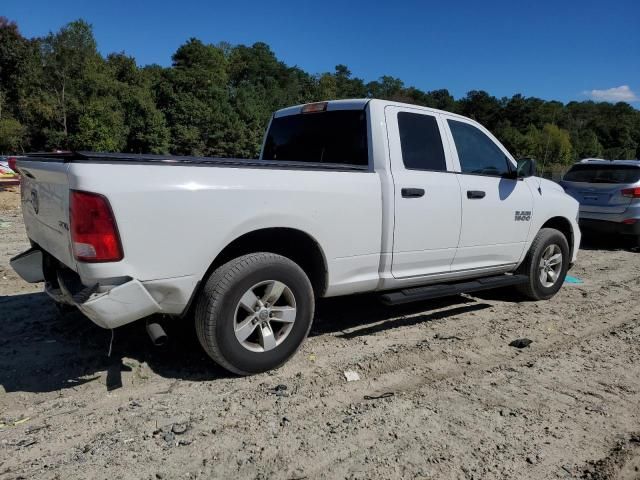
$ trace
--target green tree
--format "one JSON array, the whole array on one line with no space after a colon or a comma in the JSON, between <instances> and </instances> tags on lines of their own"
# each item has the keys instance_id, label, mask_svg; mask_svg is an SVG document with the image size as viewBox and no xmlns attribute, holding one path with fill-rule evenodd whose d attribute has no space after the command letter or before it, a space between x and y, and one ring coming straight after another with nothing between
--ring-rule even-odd
<instances>
[{"instance_id":1,"label":"green tree","mask_svg":"<svg viewBox=\"0 0 640 480\"><path fill-rule=\"evenodd\" d=\"M5 154L24 152L24 142L26 130L20 122L12 118L6 116L0 119L0 153Z\"/></svg>"},{"instance_id":2,"label":"green tree","mask_svg":"<svg viewBox=\"0 0 640 480\"><path fill-rule=\"evenodd\" d=\"M78 131L72 134L69 143L73 150L88 150L110 152L122 151L126 145L127 131L122 113L115 97L107 97L103 99L94 98L83 109L78 121Z\"/></svg>"},{"instance_id":3,"label":"green tree","mask_svg":"<svg viewBox=\"0 0 640 480\"><path fill-rule=\"evenodd\" d=\"M459 103L459 111L464 115L472 118L483 124L486 128L493 129L500 119L501 106L500 102L494 97L483 91L470 91Z\"/></svg>"},{"instance_id":4,"label":"green tree","mask_svg":"<svg viewBox=\"0 0 640 480\"><path fill-rule=\"evenodd\" d=\"M18 86L21 75L21 71L24 67L27 45L27 40L19 33L17 25L6 18L0 16L0 119L8 114L13 113L11 107L17 105L19 93Z\"/></svg>"},{"instance_id":5,"label":"green tree","mask_svg":"<svg viewBox=\"0 0 640 480\"><path fill-rule=\"evenodd\" d=\"M76 128L81 111L83 82L89 64L100 60L91 26L83 20L78 20L68 24L55 34L51 33L41 41L41 50L45 87L53 104L52 110L62 132L63 147L68 146L68 138L71 130Z\"/></svg>"},{"instance_id":6,"label":"green tree","mask_svg":"<svg viewBox=\"0 0 640 480\"><path fill-rule=\"evenodd\" d=\"M168 97L160 101L166 104L166 114L171 130L171 142L170 149L176 153L190 155L229 156L233 154L235 144L239 132L233 128L237 123L237 115L230 105L227 70L227 61L222 50L212 45L206 45L200 41L192 38L178 49L173 57L173 67L167 71L166 75L170 88L163 92Z\"/></svg>"},{"instance_id":7,"label":"green tree","mask_svg":"<svg viewBox=\"0 0 640 480\"><path fill-rule=\"evenodd\" d=\"M564 130L553 124L545 124L541 131L533 125L530 125L525 135L523 144L524 148L523 152L523 156L530 156L543 163L555 163L563 165L568 165L574 160L573 150L568 131Z\"/></svg>"},{"instance_id":8,"label":"green tree","mask_svg":"<svg viewBox=\"0 0 640 480\"><path fill-rule=\"evenodd\" d=\"M335 71L334 75L336 82L336 96L332 98L362 98L367 96L367 90L365 84L360 78L353 78L351 72L346 65L340 64L335 66Z\"/></svg>"},{"instance_id":9,"label":"green tree","mask_svg":"<svg viewBox=\"0 0 640 480\"><path fill-rule=\"evenodd\" d=\"M603 148L598 139L597 135L590 128L585 128L580 130L576 130L572 136L572 142L574 149L576 160L587 158L601 158L603 154Z\"/></svg>"},{"instance_id":10,"label":"green tree","mask_svg":"<svg viewBox=\"0 0 640 480\"><path fill-rule=\"evenodd\" d=\"M367 84L368 96L374 98L394 100L399 97L403 96L404 84L400 79L390 76L382 76L379 80L370 82Z\"/></svg>"}]
</instances>

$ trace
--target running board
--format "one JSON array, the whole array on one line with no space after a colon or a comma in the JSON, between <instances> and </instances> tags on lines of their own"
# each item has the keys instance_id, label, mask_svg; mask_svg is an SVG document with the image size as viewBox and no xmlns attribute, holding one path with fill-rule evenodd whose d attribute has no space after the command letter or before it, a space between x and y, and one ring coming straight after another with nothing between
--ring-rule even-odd
<instances>
[{"instance_id":1,"label":"running board","mask_svg":"<svg viewBox=\"0 0 640 480\"><path fill-rule=\"evenodd\" d=\"M481 278L475 280L444 284L440 284L407 289L387 293L381 296L382 302L388 305L396 305L425 300L491 289L522 284L526 283L529 278L525 275L499 275Z\"/></svg>"}]
</instances>

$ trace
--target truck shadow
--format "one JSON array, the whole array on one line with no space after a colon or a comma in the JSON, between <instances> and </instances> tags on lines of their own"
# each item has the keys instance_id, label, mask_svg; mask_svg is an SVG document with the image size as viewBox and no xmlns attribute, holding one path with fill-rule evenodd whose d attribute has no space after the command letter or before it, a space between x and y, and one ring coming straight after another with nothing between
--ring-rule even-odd
<instances>
[{"instance_id":1,"label":"truck shadow","mask_svg":"<svg viewBox=\"0 0 640 480\"><path fill-rule=\"evenodd\" d=\"M354 296L330 298L319 301L314 324L310 333L310 337L330 333L337 333L338 337L347 340L389 330L452 317L468 312L482 310L491 306L460 295L403 305L389 306L382 304L374 293Z\"/></svg>"},{"instance_id":2,"label":"truck shadow","mask_svg":"<svg viewBox=\"0 0 640 480\"><path fill-rule=\"evenodd\" d=\"M143 322L137 322L117 329L112 332L98 327L78 312L59 315L52 301L42 292L0 297L0 384L6 392L51 392L77 387L86 383L96 381L105 385L106 390L119 389L123 384L123 372L130 372L144 364L154 373L162 377L179 380L208 381L232 376L207 357L198 343L191 320L185 319L164 322L170 340L167 346L156 348L149 341ZM320 300L310 336L334 334L346 340L383 331L455 316L464 312L489 308L487 304L459 296L407 305L391 307L381 304L375 295L357 296ZM111 345L111 357L107 356Z\"/></svg>"}]
</instances>

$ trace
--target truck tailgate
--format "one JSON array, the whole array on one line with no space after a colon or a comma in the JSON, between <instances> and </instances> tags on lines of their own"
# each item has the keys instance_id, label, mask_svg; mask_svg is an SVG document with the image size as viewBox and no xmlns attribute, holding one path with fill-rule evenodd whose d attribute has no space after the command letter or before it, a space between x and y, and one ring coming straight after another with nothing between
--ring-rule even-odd
<instances>
[{"instance_id":1,"label":"truck tailgate","mask_svg":"<svg viewBox=\"0 0 640 480\"><path fill-rule=\"evenodd\" d=\"M71 251L71 245L69 227L69 186L67 173L68 164L55 161L40 161L29 159L20 159L17 166L22 174L21 200L23 215L28 238L68 267L76 270L75 261Z\"/></svg>"}]
</instances>

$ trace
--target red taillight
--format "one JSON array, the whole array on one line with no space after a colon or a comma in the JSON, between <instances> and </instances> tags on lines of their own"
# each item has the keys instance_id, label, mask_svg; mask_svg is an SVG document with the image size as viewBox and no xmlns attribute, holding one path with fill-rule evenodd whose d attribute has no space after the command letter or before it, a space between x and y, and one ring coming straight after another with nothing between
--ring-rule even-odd
<instances>
[{"instance_id":1,"label":"red taillight","mask_svg":"<svg viewBox=\"0 0 640 480\"><path fill-rule=\"evenodd\" d=\"M7 161L8 163L8 167L12 170L17 173L17 168L16 166L17 162L17 158L15 157L8 157Z\"/></svg>"},{"instance_id":2,"label":"red taillight","mask_svg":"<svg viewBox=\"0 0 640 480\"><path fill-rule=\"evenodd\" d=\"M124 256L114 216L108 201L104 196L93 193L78 191L71 191L70 198L70 213L71 237L74 255L77 260L85 262L112 262L121 260Z\"/></svg>"},{"instance_id":3,"label":"red taillight","mask_svg":"<svg viewBox=\"0 0 640 480\"><path fill-rule=\"evenodd\" d=\"M630 219L626 219L622 221L622 223L628 225L632 225L636 223L637 223L637 219L633 219L634 218Z\"/></svg>"},{"instance_id":4,"label":"red taillight","mask_svg":"<svg viewBox=\"0 0 640 480\"><path fill-rule=\"evenodd\" d=\"M623 189L621 192L622 196L630 198L640 198L640 187L637 187L633 188Z\"/></svg>"}]
</instances>

